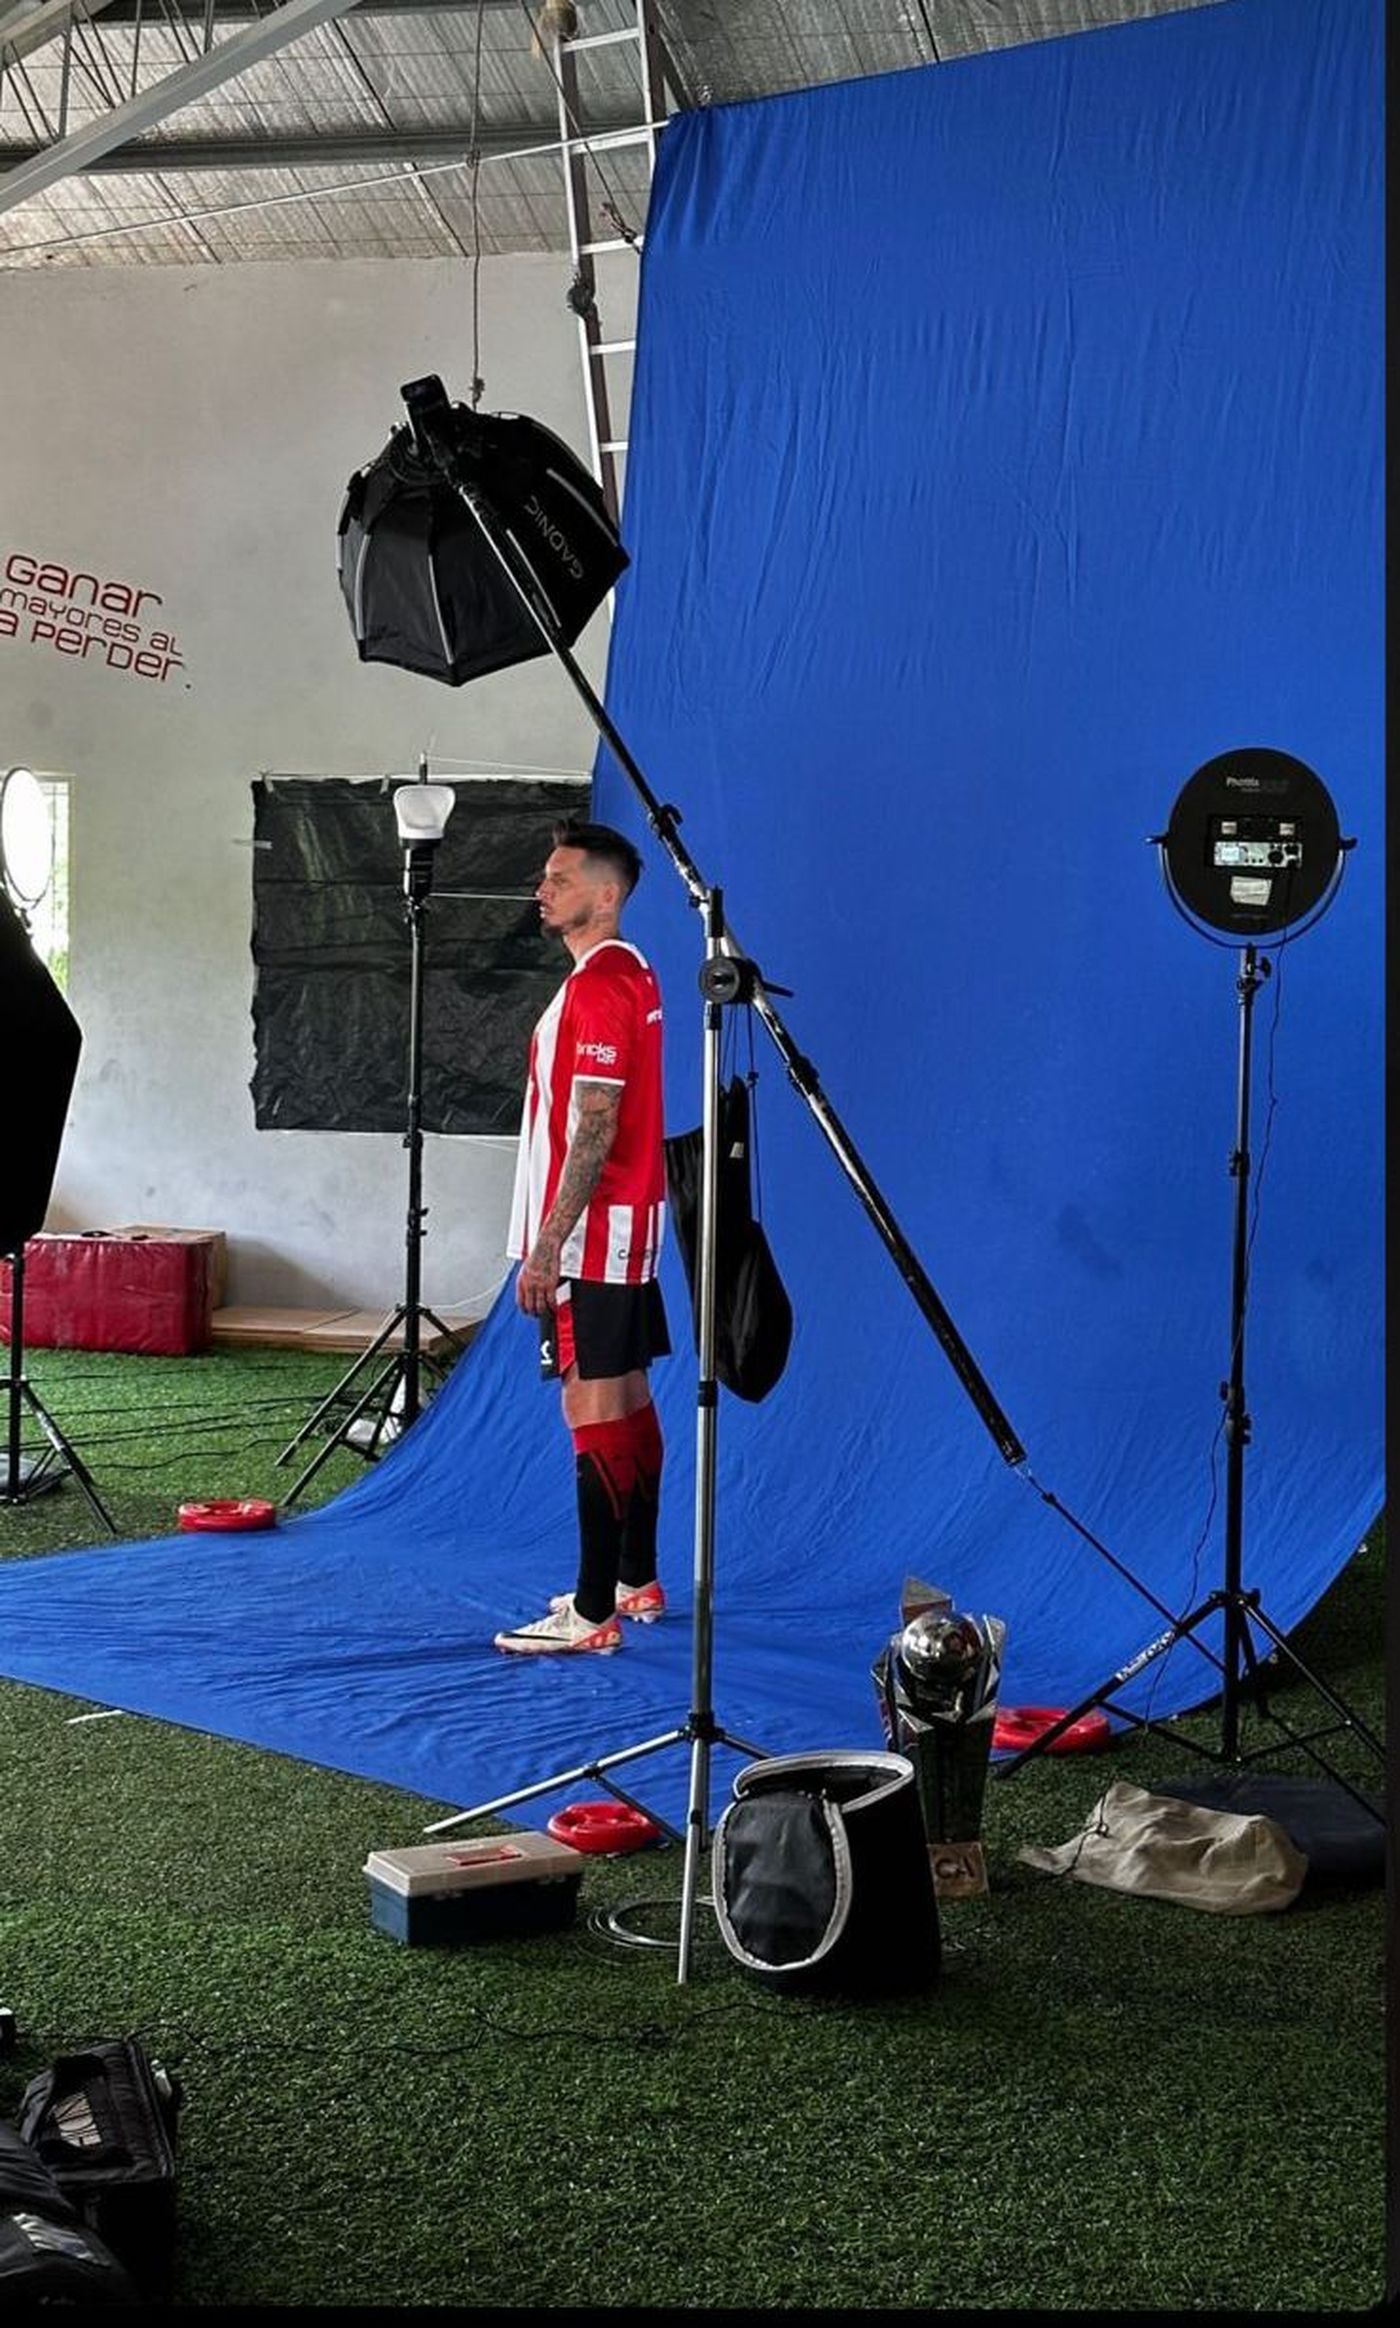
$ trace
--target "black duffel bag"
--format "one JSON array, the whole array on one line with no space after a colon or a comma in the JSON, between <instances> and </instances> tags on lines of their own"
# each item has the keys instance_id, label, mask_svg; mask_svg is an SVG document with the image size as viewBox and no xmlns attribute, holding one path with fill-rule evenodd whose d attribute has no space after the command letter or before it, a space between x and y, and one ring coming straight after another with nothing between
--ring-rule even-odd
<instances>
[{"instance_id":1,"label":"black duffel bag","mask_svg":"<svg viewBox=\"0 0 1400 2328\"><path fill-rule=\"evenodd\" d=\"M110 2039L61 2057L23 2090L18 2128L78 2216L117 2256L148 2294L164 2295L173 2258L176 2184L175 2137L182 2092L137 2039Z\"/></svg>"},{"instance_id":2,"label":"black duffel bag","mask_svg":"<svg viewBox=\"0 0 1400 2328\"><path fill-rule=\"evenodd\" d=\"M0 2318L7 2318L33 2306L139 2305L146 2300L134 2279L96 2233L87 2227L62 2193L53 2174L14 2126L0 2121Z\"/></svg>"},{"instance_id":3,"label":"black duffel bag","mask_svg":"<svg viewBox=\"0 0 1400 2328\"><path fill-rule=\"evenodd\" d=\"M712 1843L713 1903L722 1938L745 1972L776 1990L850 1995L888 1994L931 1986L940 1972L941 1946L938 1907L913 1765L903 1754L838 1750L767 1758L740 1770Z\"/></svg>"}]
</instances>

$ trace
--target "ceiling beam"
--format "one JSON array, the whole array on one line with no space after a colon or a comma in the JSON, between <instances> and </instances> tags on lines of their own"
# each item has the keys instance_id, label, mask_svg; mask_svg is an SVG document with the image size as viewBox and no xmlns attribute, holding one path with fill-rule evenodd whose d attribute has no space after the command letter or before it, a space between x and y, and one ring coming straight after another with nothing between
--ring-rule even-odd
<instances>
[{"instance_id":1,"label":"ceiling beam","mask_svg":"<svg viewBox=\"0 0 1400 2328\"><path fill-rule=\"evenodd\" d=\"M354 166L367 162L446 163L469 160L473 144L469 122L423 130L366 129L240 139L213 137L148 139L109 150L86 165L90 175L166 172L208 173L291 168ZM536 120L476 129L475 150L483 160L559 151L558 122ZM20 170L43 150L30 145L0 143L0 171ZM606 149L607 138L639 142L637 125L619 123L589 130L589 146Z\"/></svg>"},{"instance_id":2,"label":"ceiling beam","mask_svg":"<svg viewBox=\"0 0 1400 2328\"><path fill-rule=\"evenodd\" d=\"M353 0L351 13L367 17L429 11L474 20L477 0ZM146 26L160 20L159 0L94 0L104 6L110 22L131 25L139 19ZM212 0L213 20L220 25L261 20L268 14L268 0ZM522 0L482 0L487 11L494 14L509 9L519 14ZM202 19L210 0L199 0L194 12ZM72 0L52 0L52 4L66 8ZM533 13L538 0L529 0Z\"/></svg>"},{"instance_id":3,"label":"ceiling beam","mask_svg":"<svg viewBox=\"0 0 1400 2328\"><path fill-rule=\"evenodd\" d=\"M74 21L82 24L107 11L113 4L113 0L37 0L12 0L8 6L0 0L0 69L19 61L66 32Z\"/></svg>"},{"instance_id":4,"label":"ceiling beam","mask_svg":"<svg viewBox=\"0 0 1400 2328\"><path fill-rule=\"evenodd\" d=\"M214 173L250 170L355 166L366 163L468 164L473 150L471 125L466 122L416 130L373 128L239 139L220 137L142 139L95 157L84 174ZM486 132L478 124L474 150L482 161L559 153L558 121L531 120L498 125ZM592 152L643 144L648 132L634 121L618 119L590 125L584 141ZM0 172L19 170L47 150L32 145L0 142Z\"/></svg>"},{"instance_id":5,"label":"ceiling beam","mask_svg":"<svg viewBox=\"0 0 1400 2328\"><path fill-rule=\"evenodd\" d=\"M100 158L319 25L346 14L355 0L283 0L273 11L164 77L159 82L0 177L0 213L10 210L65 177L92 168Z\"/></svg>"}]
</instances>

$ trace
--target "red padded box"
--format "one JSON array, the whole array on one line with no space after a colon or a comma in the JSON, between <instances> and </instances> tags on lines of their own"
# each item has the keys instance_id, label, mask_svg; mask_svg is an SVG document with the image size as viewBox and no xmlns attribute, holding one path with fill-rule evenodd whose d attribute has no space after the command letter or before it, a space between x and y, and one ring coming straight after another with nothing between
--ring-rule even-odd
<instances>
[{"instance_id":1,"label":"red padded box","mask_svg":"<svg viewBox=\"0 0 1400 2328\"><path fill-rule=\"evenodd\" d=\"M208 1238L133 1236L93 1230L85 1233L40 1235L26 1243L22 1332L25 1346L177 1355L203 1352L211 1342L213 1266L212 1246ZM0 1262L0 1339L9 1340L10 1264Z\"/></svg>"}]
</instances>

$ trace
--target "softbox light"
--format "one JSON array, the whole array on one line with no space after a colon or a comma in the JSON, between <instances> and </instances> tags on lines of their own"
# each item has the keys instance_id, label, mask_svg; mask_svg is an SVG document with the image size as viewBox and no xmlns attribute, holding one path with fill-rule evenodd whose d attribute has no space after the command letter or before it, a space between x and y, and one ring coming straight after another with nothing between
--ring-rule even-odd
<instances>
[{"instance_id":1,"label":"softbox light","mask_svg":"<svg viewBox=\"0 0 1400 2328\"><path fill-rule=\"evenodd\" d=\"M17 1108L16 1126L0 1148L0 1254L11 1255L39 1232L49 1203L81 1047L81 1033L68 1004L33 947L21 919L4 896L0 894L0 1022L6 1029L7 1067Z\"/></svg>"},{"instance_id":2,"label":"softbox light","mask_svg":"<svg viewBox=\"0 0 1400 2328\"><path fill-rule=\"evenodd\" d=\"M338 574L361 660L383 661L454 685L550 651L554 635L569 648L628 562L599 486L566 446L545 426L521 415L477 413L448 401L439 381L431 379L404 388L412 422L396 427L382 453L349 481L338 529ZM548 629L537 624L490 537L496 536L535 594Z\"/></svg>"}]
</instances>

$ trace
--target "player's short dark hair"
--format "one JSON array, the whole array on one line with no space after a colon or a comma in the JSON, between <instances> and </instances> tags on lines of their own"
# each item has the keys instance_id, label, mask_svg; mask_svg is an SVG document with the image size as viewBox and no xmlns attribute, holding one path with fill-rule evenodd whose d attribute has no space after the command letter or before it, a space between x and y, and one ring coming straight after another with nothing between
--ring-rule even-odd
<instances>
[{"instance_id":1,"label":"player's short dark hair","mask_svg":"<svg viewBox=\"0 0 1400 2328\"><path fill-rule=\"evenodd\" d=\"M625 835L608 826L569 816L557 822L553 827L552 840L556 847L577 848L593 859L603 862L615 872L623 885L625 895L630 895L640 877L643 861L635 846Z\"/></svg>"}]
</instances>

